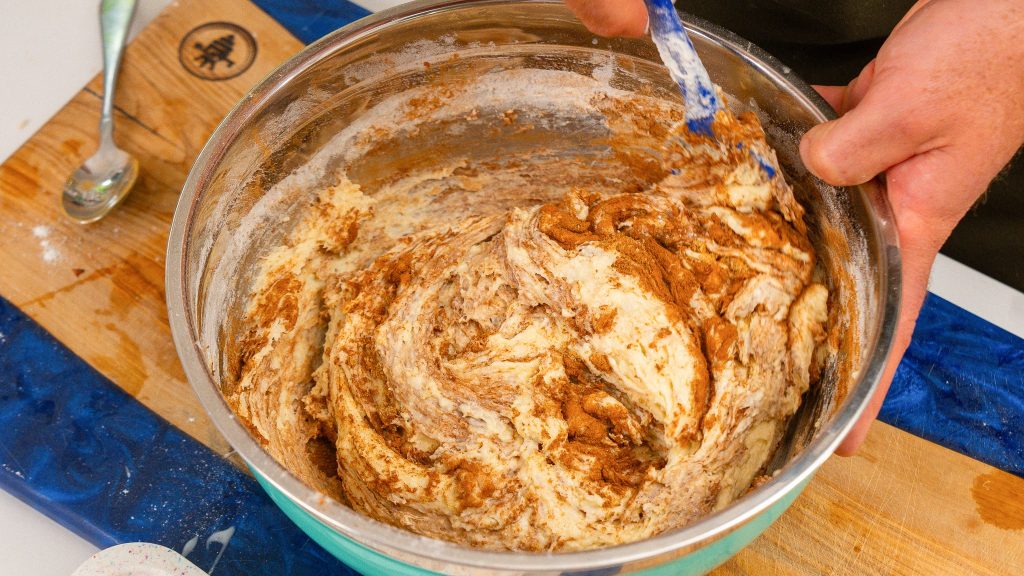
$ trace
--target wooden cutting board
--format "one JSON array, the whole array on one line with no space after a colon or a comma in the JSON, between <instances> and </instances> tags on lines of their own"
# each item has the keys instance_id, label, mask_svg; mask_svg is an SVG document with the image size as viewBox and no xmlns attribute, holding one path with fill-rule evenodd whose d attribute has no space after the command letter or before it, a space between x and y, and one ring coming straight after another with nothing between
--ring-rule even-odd
<instances>
[{"instance_id":1,"label":"wooden cutting board","mask_svg":"<svg viewBox=\"0 0 1024 576\"><path fill-rule=\"evenodd\" d=\"M0 168L0 294L18 306L82 358L153 410L223 455L231 451L205 415L184 378L169 332L164 297L164 257L168 230L179 192L192 162L221 118L248 88L303 46L282 27L246 0L185 0L171 5L127 49L116 102L116 141L139 159L142 173L134 191L119 209L99 223L83 227L67 219L58 208L63 180L94 150L102 84L97 76ZM880 423L875 425L864 449L855 458L830 458L795 505L763 536L718 571L722 574L1024 574L1024 480ZM211 22L230 22L249 32L257 48L251 65L242 57L230 68L213 53L214 67L179 57L179 46L196 44L196 27ZM205 35L200 42L208 47L217 36Z\"/></svg>"}]
</instances>

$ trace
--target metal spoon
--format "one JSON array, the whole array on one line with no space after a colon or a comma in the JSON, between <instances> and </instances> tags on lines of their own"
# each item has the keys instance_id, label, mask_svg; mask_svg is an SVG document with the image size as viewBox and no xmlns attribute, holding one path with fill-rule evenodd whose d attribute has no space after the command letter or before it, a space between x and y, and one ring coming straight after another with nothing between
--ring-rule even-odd
<instances>
[{"instance_id":1,"label":"metal spoon","mask_svg":"<svg viewBox=\"0 0 1024 576\"><path fill-rule=\"evenodd\" d=\"M70 217L83 224L98 221L127 196L138 176L138 161L115 145L113 138L113 101L117 77L130 25L135 12L136 0L102 0L100 7L100 19L103 51L104 89L100 122L100 141L98 151L72 174L65 185L62 197L63 208Z\"/></svg>"}]
</instances>

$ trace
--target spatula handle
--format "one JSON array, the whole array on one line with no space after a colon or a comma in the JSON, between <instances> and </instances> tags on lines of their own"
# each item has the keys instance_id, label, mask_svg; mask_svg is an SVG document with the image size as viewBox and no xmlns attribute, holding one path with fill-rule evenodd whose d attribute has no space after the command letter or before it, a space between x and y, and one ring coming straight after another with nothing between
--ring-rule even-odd
<instances>
[{"instance_id":1,"label":"spatula handle","mask_svg":"<svg viewBox=\"0 0 1024 576\"><path fill-rule=\"evenodd\" d=\"M113 102L117 77L128 34L136 6L136 0L101 0L100 7L100 20L103 57L103 73L104 89L101 113L100 127L101 137L105 139L112 137L112 122Z\"/></svg>"},{"instance_id":2,"label":"spatula handle","mask_svg":"<svg viewBox=\"0 0 1024 576\"><path fill-rule=\"evenodd\" d=\"M714 86L693 45L687 34L671 0L644 0L648 10L651 34L663 61L682 92L686 108L686 118L688 126L693 132L711 135L711 125L720 105Z\"/></svg>"}]
</instances>

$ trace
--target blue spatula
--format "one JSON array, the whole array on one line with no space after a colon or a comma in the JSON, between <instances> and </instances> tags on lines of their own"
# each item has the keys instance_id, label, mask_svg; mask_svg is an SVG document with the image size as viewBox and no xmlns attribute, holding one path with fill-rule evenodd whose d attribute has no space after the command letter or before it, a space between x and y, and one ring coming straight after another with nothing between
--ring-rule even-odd
<instances>
[{"instance_id":1,"label":"blue spatula","mask_svg":"<svg viewBox=\"0 0 1024 576\"><path fill-rule=\"evenodd\" d=\"M678 84L684 98L686 123L691 132L708 136L713 136L712 126L715 115L721 105L709 76L686 32L671 0L645 0L649 15L650 32L662 59L674 81Z\"/></svg>"},{"instance_id":2,"label":"blue spatula","mask_svg":"<svg viewBox=\"0 0 1024 576\"><path fill-rule=\"evenodd\" d=\"M707 72L686 32L671 0L645 0L649 15L650 31L659 53L671 76L681 90L685 105L685 119L690 132L714 138L713 127L715 115L722 105ZM769 178L774 178L777 170L759 154L748 147L749 152Z\"/></svg>"}]
</instances>

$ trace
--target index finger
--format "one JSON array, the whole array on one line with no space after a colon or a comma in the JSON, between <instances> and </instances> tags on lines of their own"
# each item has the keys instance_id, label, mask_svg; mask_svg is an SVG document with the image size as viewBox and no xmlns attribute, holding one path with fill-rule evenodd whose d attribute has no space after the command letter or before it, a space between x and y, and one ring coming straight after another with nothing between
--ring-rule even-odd
<instances>
[{"instance_id":1,"label":"index finger","mask_svg":"<svg viewBox=\"0 0 1024 576\"><path fill-rule=\"evenodd\" d=\"M643 0L565 0L566 4L592 32L601 36L625 36L636 37L644 35L647 30L648 15Z\"/></svg>"},{"instance_id":2,"label":"index finger","mask_svg":"<svg viewBox=\"0 0 1024 576\"><path fill-rule=\"evenodd\" d=\"M838 114L842 114L842 110L843 100L847 87L843 86L812 85L812 88L821 95Z\"/></svg>"}]
</instances>

